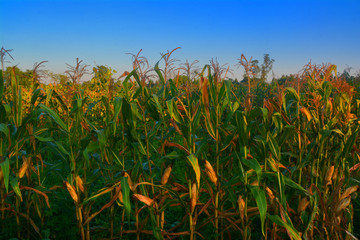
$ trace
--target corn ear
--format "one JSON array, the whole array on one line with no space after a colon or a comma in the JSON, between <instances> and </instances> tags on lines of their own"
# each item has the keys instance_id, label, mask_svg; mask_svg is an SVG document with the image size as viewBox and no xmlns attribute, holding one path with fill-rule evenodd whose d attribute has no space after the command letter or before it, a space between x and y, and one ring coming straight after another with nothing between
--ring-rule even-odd
<instances>
[{"instance_id":1,"label":"corn ear","mask_svg":"<svg viewBox=\"0 0 360 240\"><path fill-rule=\"evenodd\" d=\"M335 209L336 214L340 214L342 210L345 210L343 209L347 208L351 201L351 198L349 197L346 198L341 200Z\"/></svg>"},{"instance_id":2,"label":"corn ear","mask_svg":"<svg viewBox=\"0 0 360 240\"><path fill-rule=\"evenodd\" d=\"M297 210L297 211L299 214L305 210L309 204L309 202L305 196L304 199L303 197L299 203Z\"/></svg>"},{"instance_id":3,"label":"corn ear","mask_svg":"<svg viewBox=\"0 0 360 240\"><path fill-rule=\"evenodd\" d=\"M166 185L166 183L167 183L171 173L172 169L172 164L170 164L165 170L161 180L161 185Z\"/></svg>"},{"instance_id":4,"label":"corn ear","mask_svg":"<svg viewBox=\"0 0 360 240\"><path fill-rule=\"evenodd\" d=\"M80 176L77 176L76 179L77 185L80 190L80 191L84 193L85 188L84 190L84 188L82 178L81 180Z\"/></svg>"},{"instance_id":5,"label":"corn ear","mask_svg":"<svg viewBox=\"0 0 360 240\"><path fill-rule=\"evenodd\" d=\"M19 177L20 179L23 178L23 177L25 174L28 167L28 159L26 158L24 158L24 161L19 171Z\"/></svg>"},{"instance_id":6,"label":"corn ear","mask_svg":"<svg viewBox=\"0 0 360 240\"><path fill-rule=\"evenodd\" d=\"M357 185L350 187L346 189L342 195L341 194L340 200L347 198L348 196L357 191L359 186Z\"/></svg>"},{"instance_id":7,"label":"corn ear","mask_svg":"<svg viewBox=\"0 0 360 240\"><path fill-rule=\"evenodd\" d=\"M206 160L205 161L205 169L206 173L211 181L212 182L213 182L216 187L217 185L217 183L218 179L214 170L211 164Z\"/></svg>"},{"instance_id":8,"label":"corn ear","mask_svg":"<svg viewBox=\"0 0 360 240\"><path fill-rule=\"evenodd\" d=\"M245 202L242 197L241 194L238 198L238 205L240 213L240 218L241 216L242 221L244 221L245 205Z\"/></svg>"},{"instance_id":9,"label":"corn ear","mask_svg":"<svg viewBox=\"0 0 360 240\"><path fill-rule=\"evenodd\" d=\"M75 189L74 186L70 185L70 182L69 184L66 180L65 182L67 189L70 194L72 198L75 202L76 203L78 203L78 199L79 200Z\"/></svg>"},{"instance_id":10,"label":"corn ear","mask_svg":"<svg viewBox=\"0 0 360 240\"><path fill-rule=\"evenodd\" d=\"M192 214L196 206L197 200L197 188L196 183L193 183L191 189L191 198L190 202L191 208L191 214Z\"/></svg>"},{"instance_id":11,"label":"corn ear","mask_svg":"<svg viewBox=\"0 0 360 240\"><path fill-rule=\"evenodd\" d=\"M334 167L333 165L329 167L326 173L325 180L325 184L327 185L331 185L332 183L332 179L331 181L334 171Z\"/></svg>"},{"instance_id":12,"label":"corn ear","mask_svg":"<svg viewBox=\"0 0 360 240\"><path fill-rule=\"evenodd\" d=\"M310 112L307 108L303 107L300 109L300 112L306 116L308 122L309 121L312 119L312 116Z\"/></svg>"}]
</instances>

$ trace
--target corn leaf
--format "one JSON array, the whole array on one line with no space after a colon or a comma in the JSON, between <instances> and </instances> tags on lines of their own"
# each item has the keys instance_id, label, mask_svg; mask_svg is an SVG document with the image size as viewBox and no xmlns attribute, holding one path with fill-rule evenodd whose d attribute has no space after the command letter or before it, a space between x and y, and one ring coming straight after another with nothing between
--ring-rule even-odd
<instances>
[{"instance_id":1,"label":"corn leaf","mask_svg":"<svg viewBox=\"0 0 360 240\"><path fill-rule=\"evenodd\" d=\"M294 238L296 240L300 240L302 239L298 231L292 226L286 223L277 215L269 215L268 213L267 217L272 221L278 225L286 228L290 234L291 235L290 237Z\"/></svg>"},{"instance_id":2,"label":"corn leaf","mask_svg":"<svg viewBox=\"0 0 360 240\"><path fill-rule=\"evenodd\" d=\"M19 181L18 177L13 177L12 179L11 177L10 183L15 193L20 199L22 202L22 196L19 186Z\"/></svg>"},{"instance_id":3,"label":"corn leaf","mask_svg":"<svg viewBox=\"0 0 360 240\"><path fill-rule=\"evenodd\" d=\"M1 103L3 95L4 89L4 85L3 74L4 73L0 74L0 103Z\"/></svg>"},{"instance_id":4,"label":"corn leaf","mask_svg":"<svg viewBox=\"0 0 360 240\"><path fill-rule=\"evenodd\" d=\"M123 202L125 210L125 211L127 215L128 220L130 220L131 207L130 196L130 189L128 183L127 177L123 177L121 181L121 186L123 198Z\"/></svg>"},{"instance_id":5,"label":"corn leaf","mask_svg":"<svg viewBox=\"0 0 360 240\"><path fill-rule=\"evenodd\" d=\"M198 163L198 159L196 158L194 154L190 154L192 155L187 156L187 158L191 165L195 173L197 185L200 186L200 168Z\"/></svg>"},{"instance_id":6,"label":"corn leaf","mask_svg":"<svg viewBox=\"0 0 360 240\"><path fill-rule=\"evenodd\" d=\"M4 162L0 163L1 169L3 173L4 183L6 191L7 193L8 191L9 179L10 169L10 165L9 160L7 157Z\"/></svg>"},{"instance_id":7,"label":"corn leaf","mask_svg":"<svg viewBox=\"0 0 360 240\"><path fill-rule=\"evenodd\" d=\"M52 109L47 106L43 104L39 104L39 107L43 110L58 124L64 131L68 132L68 128L67 126L61 119L58 115L58 114L53 111Z\"/></svg>"},{"instance_id":8,"label":"corn leaf","mask_svg":"<svg viewBox=\"0 0 360 240\"><path fill-rule=\"evenodd\" d=\"M256 201L258 208L259 211L263 235L265 236L264 227L265 220L267 209L267 205L266 200L265 191L258 186L253 186L249 185L248 187L249 187Z\"/></svg>"}]
</instances>

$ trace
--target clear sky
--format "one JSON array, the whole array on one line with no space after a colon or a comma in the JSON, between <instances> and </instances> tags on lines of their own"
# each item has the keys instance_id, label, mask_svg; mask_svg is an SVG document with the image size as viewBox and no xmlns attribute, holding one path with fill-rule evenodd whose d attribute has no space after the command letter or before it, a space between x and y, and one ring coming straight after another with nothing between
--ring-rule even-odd
<instances>
[{"instance_id":1,"label":"clear sky","mask_svg":"<svg viewBox=\"0 0 360 240\"><path fill-rule=\"evenodd\" d=\"M266 1L255 0L221 1L135 0L131 1L99 0L86 1L82 0L0 0L0 45L7 49L13 49L12 54L15 60L6 65L18 64L21 69L31 69L34 63L47 60L45 67L54 72L60 73L66 70L66 63L74 65L77 56L91 66L106 65L120 72L131 69L131 57L125 53L137 53L141 48L152 66L160 59L160 54L178 47L182 47L172 55L181 62L199 60L200 68L208 63L211 58L216 57L221 64L227 63L234 71L235 77L240 77L243 71L235 66L242 53L247 57L262 61L263 56L266 52L275 60L274 67L275 76L279 77L283 74L296 73L308 62L319 64L328 62L338 65L338 71L342 72L346 66L352 67L352 75L360 70L360 0L312 0Z\"/></svg>"}]
</instances>

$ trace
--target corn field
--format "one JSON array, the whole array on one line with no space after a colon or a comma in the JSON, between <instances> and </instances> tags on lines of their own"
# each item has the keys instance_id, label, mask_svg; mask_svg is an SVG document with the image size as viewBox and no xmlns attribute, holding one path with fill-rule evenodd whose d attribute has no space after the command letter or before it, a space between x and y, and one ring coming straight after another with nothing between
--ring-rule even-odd
<instances>
[{"instance_id":1,"label":"corn field","mask_svg":"<svg viewBox=\"0 0 360 240\"><path fill-rule=\"evenodd\" d=\"M308 64L296 81L284 87L279 87L259 105L254 100L256 96L251 85L251 69L245 57L241 56L240 65L249 73L246 93L240 93L239 87L227 78L228 70L215 62L194 73L189 62L182 67L187 76L186 81L179 81L179 75L171 56L169 51L151 70L144 56L133 55L133 70L122 75L118 82L106 74L104 83L83 89L79 81L87 66L80 62L68 71L72 81L68 85L41 84L35 68L31 86L20 86L15 72L0 81L0 145L1 239L221 239L355 239L360 233L359 187L360 175L360 98L356 88L337 76L335 65L317 66ZM148 80L151 75L157 84L151 86Z\"/></svg>"}]
</instances>

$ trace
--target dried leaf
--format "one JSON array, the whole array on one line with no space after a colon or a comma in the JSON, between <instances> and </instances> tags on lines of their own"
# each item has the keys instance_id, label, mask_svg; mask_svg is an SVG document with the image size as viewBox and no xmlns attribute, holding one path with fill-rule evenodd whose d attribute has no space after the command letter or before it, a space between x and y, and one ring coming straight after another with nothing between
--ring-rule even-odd
<instances>
[{"instance_id":1,"label":"dried leaf","mask_svg":"<svg viewBox=\"0 0 360 240\"><path fill-rule=\"evenodd\" d=\"M265 189L267 193L271 200L273 200L275 197L271 189L267 187Z\"/></svg>"},{"instance_id":2,"label":"dried leaf","mask_svg":"<svg viewBox=\"0 0 360 240\"><path fill-rule=\"evenodd\" d=\"M127 181L130 189L131 189L131 191L135 192L136 189L131 179L130 175L126 172L124 173L124 177L127 177Z\"/></svg>"},{"instance_id":3,"label":"dried leaf","mask_svg":"<svg viewBox=\"0 0 360 240\"><path fill-rule=\"evenodd\" d=\"M146 196L139 194L133 194L134 197L140 201L144 203L148 206L151 206L153 204L153 200L150 198Z\"/></svg>"}]
</instances>

